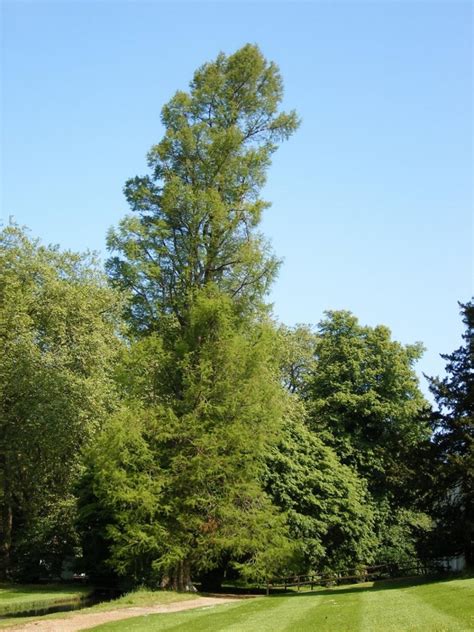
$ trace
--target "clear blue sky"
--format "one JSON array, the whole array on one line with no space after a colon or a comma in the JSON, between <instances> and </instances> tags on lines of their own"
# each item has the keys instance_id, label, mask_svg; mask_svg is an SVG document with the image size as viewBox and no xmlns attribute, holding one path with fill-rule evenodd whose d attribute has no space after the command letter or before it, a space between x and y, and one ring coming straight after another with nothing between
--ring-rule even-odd
<instances>
[{"instance_id":1,"label":"clear blue sky","mask_svg":"<svg viewBox=\"0 0 474 632\"><path fill-rule=\"evenodd\" d=\"M438 356L459 346L462 329L456 300L468 301L472 293L473 252L472 229L472 3L411 1L347 2L172 3L150 2L10 2L2 1L2 148L2 220L11 215L44 241L72 249L104 251L105 232L128 211L121 190L126 178L146 172L145 153L162 135L159 112L177 88L185 90L195 68L221 51L231 53L246 42L258 43L266 56L279 64L286 84L285 107L296 108L304 121L299 131L276 155L264 195L274 204L267 212L262 228L285 261L272 295L277 316L285 323L317 322L326 309L350 309L366 324L388 324L395 338L405 343L421 340L428 349L418 369L430 374L443 373L444 363Z\"/></svg>"}]
</instances>

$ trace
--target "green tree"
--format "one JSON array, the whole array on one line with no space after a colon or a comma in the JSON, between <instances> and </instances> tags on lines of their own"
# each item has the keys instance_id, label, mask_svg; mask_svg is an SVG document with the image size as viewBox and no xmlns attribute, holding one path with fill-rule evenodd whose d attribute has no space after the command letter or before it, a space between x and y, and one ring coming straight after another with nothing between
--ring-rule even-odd
<instances>
[{"instance_id":1,"label":"green tree","mask_svg":"<svg viewBox=\"0 0 474 632\"><path fill-rule=\"evenodd\" d=\"M446 360L446 375L443 379L429 378L431 389L439 409L433 414L434 440L440 464L436 484L437 495L436 504L436 513L439 521L437 535L445 543L443 554L464 554L468 563L474 564L474 304L472 300L460 306L463 322L466 328L463 335L464 345L451 354L441 356Z\"/></svg>"},{"instance_id":2,"label":"green tree","mask_svg":"<svg viewBox=\"0 0 474 632\"><path fill-rule=\"evenodd\" d=\"M270 205L258 196L264 184L271 157L279 142L292 135L298 123L295 113L278 112L283 92L281 77L275 64L267 62L256 46L247 45L231 56L220 54L214 62L206 63L196 71L188 92L179 91L162 110L162 122L166 131L161 142L152 147L148 155L150 175L133 178L126 183L125 195L135 216L125 217L118 230L109 232L109 248L120 253L108 261L108 269L112 279L122 288L131 293L130 321L138 332L163 326L164 315L172 315L182 327L186 325L190 300L197 289L213 284L247 309L258 307L276 272L277 264L262 236L256 232L263 210Z\"/></svg>"},{"instance_id":3,"label":"green tree","mask_svg":"<svg viewBox=\"0 0 474 632\"><path fill-rule=\"evenodd\" d=\"M353 469L341 464L335 452L303 424L303 414L298 414L286 418L283 434L278 444L271 447L268 455L265 481L267 490L276 505L286 512L289 529L292 537L298 544L300 559L299 572L344 570L368 563L373 559L376 542L373 526L373 512L364 481L357 476Z\"/></svg>"},{"instance_id":4,"label":"green tree","mask_svg":"<svg viewBox=\"0 0 474 632\"><path fill-rule=\"evenodd\" d=\"M128 181L124 191L135 215L124 219L117 230L109 232L109 248L116 253L107 264L112 281L128 294L131 354L117 374L129 385L127 397L152 410L151 418L159 420L143 435L163 471L165 483L160 492L160 515L146 518L163 528L162 546L150 552L149 576L158 574L178 588L189 586L191 571L209 568L230 552L242 571L257 576L274 568L284 538L281 519L262 490L259 477L265 451L276 438L285 409L285 392L280 382L278 364L272 359L273 329L268 320L264 298L279 265L257 228L267 203L259 198L271 157L279 142L289 137L298 125L295 114L278 112L282 96L282 80L275 64L267 62L257 47L248 44L231 56L222 54L196 71L188 92L177 92L161 112L165 133L163 140L152 148L147 158L152 173ZM133 557L126 552L120 529L107 532L112 539L110 563L120 572L130 572L121 564Z\"/></svg>"},{"instance_id":5,"label":"green tree","mask_svg":"<svg viewBox=\"0 0 474 632\"><path fill-rule=\"evenodd\" d=\"M152 412L131 405L120 409L112 415L85 454L86 472L78 487L79 515L78 525L82 536L84 560L89 575L94 582L112 584L119 578L123 588L149 580L153 561L163 553L165 546L165 531L160 519L161 511L166 513L161 494L165 479L165 472L158 461L153 450L153 431L158 426Z\"/></svg>"},{"instance_id":6,"label":"green tree","mask_svg":"<svg viewBox=\"0 0 474 632\"><path fill-rule=\"evenodd\" d=\"M267 467L265 477L266 487L275 504L286 512L290 532L298 544L300 554L298 572L344 570L371 561L376 543L373 527L374 520L366 483L353 468L343 465L335 451L315 432L311 431L308 410L307 387L317 367L316 351L319 339L311 326L299 325L293 328L280 326L278 347L283 383L290 394L291 406L285 420L282 434L277 445L272 446L266 459Z\"/></svg>"},{"instance_id":7,"label":"green tree","mask_svg":"<svg viewBox=\"0 0 474 632\"><path fill-rule=\"evenodd\" d=\"M429 521L424 512L423 478L430 435L428 405L419 388L413 365L423 352L420 344L404 346L392 340L390 330L385 326L369 327L361 326L351 312L327 312L327 317L319 325L315 347L314 366L305 382L303 396L309 411L310 427L326 444L331 446L344 464L354 469L366 482L372 499L376 530L379 540L377 559L389 560L389 552L400 551L400 560L414 554L420 531L429 527ZM401 533L406 535L405 547L400 546Z\"/></svg>"},{"instance_id":8,"label":"green tree","mask_svg":"<svg viewBox=\"0 0 474 632\"><path fill-rule=\"evenodd\" d=\"M109 368L116 344L115 330L118 307L117 300L91 258L41 246L16 227L10 225L0 233L0 527L1 538L0 573L5 578L15 567L32 566L35 559L45 561L54 559L56 566L64 555L65 544L74 542L71 525L74 503L71 494L71 485L78 472L81 450L98 428L112 402L112 389ZM52 560L42 573L52 570Z\"/></svg>"},{"instance_id":9,"label":"green tree","mask_svg":"<svg viewBox=\"0 0 474 632\"><path fill-rule=\"evenodd\" d=\"M101 523L102 535L110 550L109 564L119 575L153 584L159 581L179 589L189 588L191 572L204 572L229 559L244 575L260 578L281 563L285 564L291 553L283 518L272 506L260 483L264 457L275 442L289 402L279 382L278 366L272 352L276 338L270 322L246 327L230 298L214 291L197 297L189 314L188 334L177 341L174 349L164 352L161 340L151 335L132 345L118 376L129 394L128 409L115 418L102 434L91 453L89 470L92 474L92 506L109 514L108 524ZM177 372L180 376L181 397L177 398L174 389L177 380L169 378ZM82 516L92 514L89 502L82 505ZM134 401L142 402L138 410Z\"/></svg>"},{"instance_id":10,"label":"green tree","mask_svg":"<svg viewBox=\"0 0 474 632\"><path fill-rule=\"evenodd\" d=\"M314 372L316 361L315 357L317 341L317 337L311 327L307 325L298 325L292 328L282 325L279 329L281 356L281 367L283 383L289 392L301 398L304 397L309 377Z\"/></svg>"},{"instance_id":11,"label":"green tree","mask_svg":"<svg viewBox=\"0 0 474 632\"><path fill-rule=\"evenodd\" d=\"M354 467L368 480L370 490L376 493L379 489L383 492L393 489L402 490L411 476L416 474L416 463L411 460L411 450L429 438L428 405L420 390L413 364L421 357L422 349L420 344L403 346L391 338L390 330L384 326L371 327L361 326L352 314L342 311L327 313L327 317L319 325L315 354L316 366L307 382L305 395L310 408L312 428L324 437L334 448L344 463Z\"/></svg>"}]
</instances>

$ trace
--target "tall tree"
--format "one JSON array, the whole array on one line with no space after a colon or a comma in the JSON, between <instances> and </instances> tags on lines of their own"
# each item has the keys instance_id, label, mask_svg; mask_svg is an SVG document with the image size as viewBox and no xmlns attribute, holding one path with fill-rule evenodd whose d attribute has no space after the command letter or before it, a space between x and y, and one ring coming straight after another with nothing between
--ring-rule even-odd
<instances>
[{"instance_id":1,"label":"tall tree","mask_svg":"<svg viewBox=\"0 0 474 632\"><path fill-rule=\"evenodd\" d=\"M140 375L133 395L155 412L147 416L160 421L141 431L163 469L164 486L161 491L162 512L145 520L158 520L163 530L163 547L148 554L148 569L162 574L178 589L189 585L191 571L219 563L219 556L232 554L235 562L258 573L275 563L262 544L279 532L279 519L258 483L258 471L263 465L262 454L275 439L285 410L285 394L279 379L278 367L272 356L272 330L263 300L279 264L256 229L267 203L259 198L271 157L279 142L289 137L298 125L295 113L279 113L283 84L276 65L267 61L256 46L247 45L229 57L222 54L196 71L188 92L177 92L161 112L166 135L147 155L151 173L128 181L124 190L135 216L125 218L109 236L109 248L116 253L107 264L112 281L129 295L128 319L133 340L131 353L151 358L150 347L160 352L161 363L145 370L142 363L127 362L123 370ZM121 570L119 559L126 554L120 529L108 530L113 542L111 563ZM102 493L102 503L110 502L111 487Z\"/></svg>"},{"instance_id":2,"label":"tall tree","mask_svg":"<svg viewBox=\"0 0 474 632\"><path fill-rule=\"evenodd\" d=\"M299 572L314 570L344 570L372 561L376 544L373 528L373 513L366 483L353 468L342 464L336 451L323 440L322 434L311 431L311 400L308 396L308 387L316 371L317 363L316 351L319 344L319 338L310 326L299 325L293 328L280 326L278 347L283 383L290 395L291 407L286 417L282 435L277 445L273 446L267 455L265 480L268 492L277 506L285 510L292 535L298 543L300 555Z\"/></svg>"},{"instance_id":3,"label":"tall tree","mask_svg":"<svg viewBox=\"0 0 474 632\"><path fill-rule=\"evenodd\" d=\"M52 558L60 562L64 554L60 539L71 540L73 501L70 487L78 471L80 451L97 429L110 407L112 399L111 362L116 346L115 330L118 307L116 298L90 257L44 247L29 239L26 233L13 225L0 232L0 540L1 544L0 573L4 577L11 572L14 564L22 566L20 558L31 567Z\"/></svg>"},{"instance_id":4,"label":"tall tree","mask_svg":"<svg viewBox=\"0 0 474 632\"><path fill-rule=\"evenodd\" d=\"M190 331L187 339L180 339L175 350L166 353L153 335L132 347L121 378L132 397L128 403L129 409L114 417L92 450L89 471L92 475L93 499L83 505L83 515L96 506L95 516L105 511L110 517L107 524L102 523L102 536L110 551L109 563L119 574L136 582L163 583L179 589L189 588L191 573L207 571L225 560L232 560L244 573L259 577L279 559L286 561L282 548L288 548L283 522L259 483L264 457L278 435L280 422L286 411L286 395L278 381L278 373L272 353L275 338L269 325L245 328L235 314L231 300L221 295L197 299L190 314ZM174 387L176 370L182 373L180 398L170 387ZM158 361L149 376L151 355ZM200 340L198 354L194 343L197 336Z\"/></svg>"},{"instance_id":5,"label":"tall tree","mask_svg":"<svg viewBox=\"0 0 474 632\"><path fill-rule=\"evenodd\" d=\"M419 344L403 346L391 338L390 330L382 325L374 328L360 325L356 317L349 312L327 312L327 317L319 325L315 353L315 367L307 382L305 395L311 410L311 424L316 431L326 437L346 464L353 466L368 479L372 491L397 487L402 489L416 464L411 462L408 454L412 447L429 438L428 405L420 390L413 363L421 356L422 348Z\"/></svg>"},{"instance_id":6,"label":"tall tree","mask_svg":"<svg viewBox=\"0 0 474 632\"><path fill-rule=\"evenodd\" d=\"M335 450L342 462L352 468L366 480L374 505L375 525L379 535L380 547L379 557L388 558L388 551L399 552L399 558L415 554L414 544L420 532L429 527L429 519L422 513L421 492L421 467L430 437L428 405L419 388L413 365L423 352L420 344L404 346L392 340L390 330L385 326L370 327L362 326L350 312L329 312L318 328L315 346L314 364L305 381L303 393L309 412L311 429Z\"/></svg>"},{"instance_id":7,"label":"tall tree","mask_svg":"<svg viewBox=\"0 0 474 632\"><path fill-rule=\"evenodd\" d=\"M440 462L437 490L436 512L439 520L438 528L445 543L444 553L454 554L463 553L470 564L474 564L474 304L472 300L460 305L465 331L463 335L464 345L450 354L442 355L446 362L446 378L429 378L430 388L439 409L433 414L434 440ZM445 496L440 498L440 492Z\"/></svg>"},{"instance_id":8,"label":"tall tree","mask_svg":"<svg viewBox=\"0 0 474 632\"><path fill-rule=\"evenodd\" d=\"M152 147L147 157L151 175L133 178L126 183L125 195L136 216L124 218L118 230L109 232L109 248L120 253L108 261L108 270L113 280L121 287L131 292L130 321L138 331L151 330L161 325L165 315L172 315L182 325L186 324L189 305L195 290L213 284L246 307L259 305L276 272L277 264L262 236L255 231L263 210L270 205L258 196L264 184L271 157L281 140L288 138L297 129L298 121L294 112L282 113L278 111L283 92L281 76L275 64L267 62L256 46L247 45L231 56L220 54L214 62L206 63L196 71L188 92L179 91L162 110L162 122L166 130L161 142Z\"/></svg>"}]
</instances>

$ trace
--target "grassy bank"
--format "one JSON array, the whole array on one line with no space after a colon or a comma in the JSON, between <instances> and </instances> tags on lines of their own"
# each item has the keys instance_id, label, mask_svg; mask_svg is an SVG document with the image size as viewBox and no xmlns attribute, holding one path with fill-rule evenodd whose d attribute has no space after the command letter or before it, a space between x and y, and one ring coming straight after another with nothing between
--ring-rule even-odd
<instances>
[{"instance_id":1,"label":"grassy bank","mask_svg":"<svg viewBox=\"0 0 474 632\"><path fill-rule=\"evenodd\" d=\"M28 585L0 584L0 616L4 616L15 613L65 604L79 602L90 594L92 589L84 586L46 585Z\"/></svg>"},{"instance_id":2,"label":"grassy bank","mask_svg":"<svg viewBox=\"0 0 474 632\"><path fill-rule=\"evenodd\" d=\"M46 587L36 586L21 586L15 587L9 586L3 588L5 592L5 604L13 604L13 599L19 606L4 613L8 618L0 619L0 629L39 620L49 619L68 618L82 612L99 612L137 606L145 606L162 605L195 598L196 594L178 593L170 591L160 591L138 590L131 592L111 601L106 601L83 609L66 612L53 613L48 615L24 617L9 617L8 614L30 610L29 604L34 603L36 608L52 606L62 603L68 603L74 599L73 595L77 593L75 598L79 600L90 593L90 589L84 588L82 592L75 591L71 593L63 587L50 586ZM23 591L25 599L22 603L20 597ZM30 595L31 601L26 600L26 595ZM48 600L45 595L55 596ZM43 588L48 589L50 593L43 592ZM69 602L65 596L69 594ZM64 601L57 601L57 599L64 599ZM0 599L3 594L0 590Z\"/></svg>"},{"instance_id":3,"label":"grassy bank","mask_svg":"<svg viewBox=\"0 0 474 632\"><path fill-rule=\"evenodd\" d=\"M176 632L291 632L332 632L336 631L353 632L455 632L474 630L474 578L427 582L400 581L372 583L324 589L311 593L303 593L284 596L265 597L229 604L180 613L147 616L110 623L94 628L96 632L147 632L172 630Z\"/></svg>"}]
</instances>

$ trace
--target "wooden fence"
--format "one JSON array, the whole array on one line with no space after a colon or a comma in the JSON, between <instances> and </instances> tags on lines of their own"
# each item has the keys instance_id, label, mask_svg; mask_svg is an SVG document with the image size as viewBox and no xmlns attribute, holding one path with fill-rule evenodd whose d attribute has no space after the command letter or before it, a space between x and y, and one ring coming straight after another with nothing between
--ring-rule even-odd
<instances>
[{"instance_id":1,"label":"wooden fence","mask_svg":"<svg viewBox=\"0 0 474 632\"><path fill-rule=\"evenodd\" d=\"M297 575L280 578L269 579L266 583L266 594L269 595L272 589L286 590L295 588L299 591L303 587L309 587L312 591L315 587L322 586L331 586L335 585L357 583L376 580L394 578L401 578L412 575L426 575L441 572L444 570L437 561L428 561L404 565L394 564L383 564L375 566L366 566L362 568L352 569L338 573L326 574L321 574L313 573L306 575Z\"/></svg>"}]
</instances>

